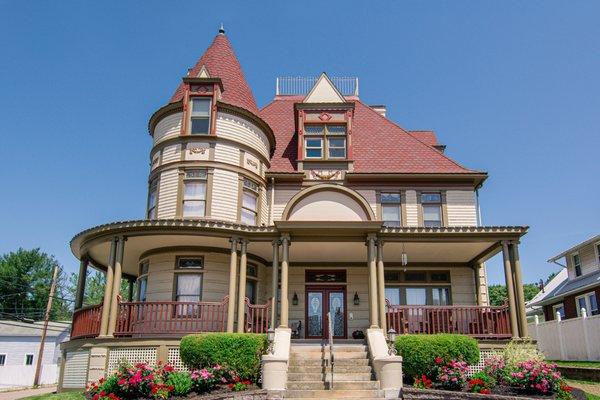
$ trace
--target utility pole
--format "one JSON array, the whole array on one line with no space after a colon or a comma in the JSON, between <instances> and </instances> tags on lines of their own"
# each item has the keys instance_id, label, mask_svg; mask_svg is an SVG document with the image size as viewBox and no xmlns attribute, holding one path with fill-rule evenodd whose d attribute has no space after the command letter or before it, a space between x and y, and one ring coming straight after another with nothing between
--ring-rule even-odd
<instances>
[{"instance_id":1,"label":"utility pole","mask_svg":"<svg viewBox=\"0 0 600 400\"><path fill-rule=\"evenodd\" d=\"M33 386L35 387L39 385L44 348L45 340L47 333L50 315L53 299L56 287L58 271L58 266L56 265L54 266L52 281L48 300L44 319L44 323L38 355Z\"/></svg>"}]
</instances>

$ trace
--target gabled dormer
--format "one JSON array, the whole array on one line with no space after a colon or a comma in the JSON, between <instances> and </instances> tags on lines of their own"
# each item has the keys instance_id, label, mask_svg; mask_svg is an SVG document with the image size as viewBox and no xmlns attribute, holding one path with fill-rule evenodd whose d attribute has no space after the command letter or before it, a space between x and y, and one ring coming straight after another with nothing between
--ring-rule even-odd
<instances>
[{"instance_id":1,"label":"gabled dormer","mask_svg":"<svg viewBox=\"0 0 600 400\"><path fill-rule=\"evenodd\" d=\"M352 170L352 123L354 107L354 102L348 101L328 76L323 72L303 100L295 104L295 108L297 119L298 151L298 171L305 171L307 179L330 180L342 180L345 172Z\"/></svg>"}]
</instances>

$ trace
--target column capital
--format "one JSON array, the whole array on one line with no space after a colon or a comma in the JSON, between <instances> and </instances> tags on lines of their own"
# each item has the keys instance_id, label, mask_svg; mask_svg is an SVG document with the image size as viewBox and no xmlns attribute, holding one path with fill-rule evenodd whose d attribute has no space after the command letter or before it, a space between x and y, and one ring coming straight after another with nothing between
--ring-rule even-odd
<instances>
[{"instance_id":1,"label":"column capital","mask_svg":"<svg viewBox=\"0 0 600 400\"><path fill-rule=\"evenodd\" d=\"M375 244L377 240L377 235L373 233L368 233L365 240L365 245L367 246L371 244L371 243Z\"/></svg>"},{"instance_id":2,"label":"column capital","mask_svg":"<svg viewBox=\"0 0 600 400\"><path fill-rule=\"evenodd\" d=\"M518 246L520 244L520 240L512 240L508 241L509 246L510 245L513 245Z\"/></svg>"},{"instance_id":3,"label":"column capital","mask_svg":"<svg viewBox=\"0 0 600 400\"><path fill-rule=\"evenodd\" d=\"M377 238L375 244L379 247L383 247L385 243L385 241L383 239L379 238Z\"/></svg>"},{"instance_id":4,"label":"column capital","mask_svg":"<svg viewBox=\"0 0 600 400\"><path fill-rule=\"evenodd\" d=\"M239 239L240 247L244 252L247 248L248 243L249 245L249 240L245 238L241 238Z\"/></svg>"},{"instance_id":5,"label":"column capital","mask_svg":"<svg viewBox=\"0 0 600 400\"><path fill-rule=\"evenodd\" d=\"M289 234L285 233L281 235L280 240L281 244L287 244L289 246L291 243L291 239Z\"/></svg>"},{"instance_id":6,"label":"column capital","mask_svg":"<svg viewBox=\"0 0 600 400\"><path fill-rule=\"evenodd\" d=\"M273 247L280 246L282 244L282 240L280 239L274 239L272 242Z\"/></svg>"},{"instance_id":7,"label":"column capital","mask_svg":"<svg viewBox=\"0 0 600 400\"><path fill-rule=\"evenodd\" d=\"M241 238L236 236L234 236L230 238L229 241L232 245L237 245L241 240Z\"/></svg>"}]
</instances>

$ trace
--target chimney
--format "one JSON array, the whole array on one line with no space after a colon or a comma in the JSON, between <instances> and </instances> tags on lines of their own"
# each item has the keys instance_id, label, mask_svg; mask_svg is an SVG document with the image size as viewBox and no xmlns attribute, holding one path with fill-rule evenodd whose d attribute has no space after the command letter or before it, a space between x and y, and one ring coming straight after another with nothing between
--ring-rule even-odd
<instances>
[{"instance_id":1,"label":"chimney","mask_svg":"<svg viewBox=\"0 0 600 400\"><path fill-rule=\"evenodd\" d=\"M386 113L387 109L385 105L370 105L371 108L384 117L386 117Z\"/></svg>"}]
</instances>

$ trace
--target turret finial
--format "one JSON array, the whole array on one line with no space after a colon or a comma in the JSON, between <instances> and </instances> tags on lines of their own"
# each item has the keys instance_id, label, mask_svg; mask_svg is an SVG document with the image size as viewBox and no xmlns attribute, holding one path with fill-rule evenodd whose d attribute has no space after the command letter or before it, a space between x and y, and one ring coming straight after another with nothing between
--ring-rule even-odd
<instances>
[{"instance_id":1,"label":"turret finial","mask_svg":"<svg viewBox=\"0 0 600 400\"><path fill-rule=\"evenodd\" d=\"M225 34L225 31L223 23L221 23L218 33L221 34Z\"/></svg>"}]
</instances>

